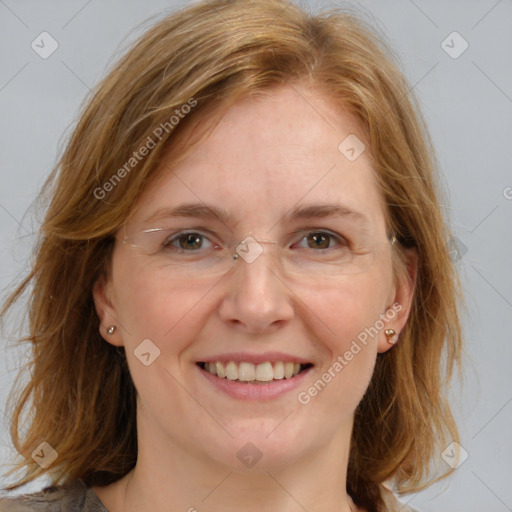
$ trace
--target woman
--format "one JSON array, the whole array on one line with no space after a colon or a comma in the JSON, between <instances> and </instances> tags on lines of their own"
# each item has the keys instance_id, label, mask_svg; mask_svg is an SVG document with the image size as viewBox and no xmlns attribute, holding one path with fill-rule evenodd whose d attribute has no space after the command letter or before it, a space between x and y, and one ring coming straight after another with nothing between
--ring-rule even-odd
<instances>
[{"instance_id":1,"label":"woman","mask_svg":"<svg viewBox=\"0 0 512 512\"><path fill-rule=\"evenodd\" d=\"M0 501L0 510L64 509L89 511L182 510L382 511L405 510L384 483L401 492L414 492L448 474L446 466L433 476L428 470L439 454L458 434L443 392L460 354L461 338L457 312L458 284L446 243L450 238L441 211L431 145L409 89L386 48L362 22L345 13L311 16L284 1L217 0L196 4L166 18L145 33L96 90L44 192L50 199L32 272L6 304L4 313L30 284L33 288L29 310L32 353L31 381L13 403L12 439L21 456L17 469L26 471L10 491L46 473L55 485L33 496ZM27 428L18 426L29 401L33 419Z\"/></svg>"}]
</instances>

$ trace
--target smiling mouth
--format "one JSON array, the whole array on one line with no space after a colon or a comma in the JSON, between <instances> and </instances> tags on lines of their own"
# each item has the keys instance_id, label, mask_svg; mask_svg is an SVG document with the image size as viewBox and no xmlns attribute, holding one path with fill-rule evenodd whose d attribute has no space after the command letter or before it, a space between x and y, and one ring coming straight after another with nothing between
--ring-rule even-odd
<instances>
[{"instance_id":1,"label":"smiling mouth","mask_svg":"<svg viewBox=\"0 0 512 512\"><path fill-rule=\"evenodd\" d=\"M290 379L305 371L314 365L310 363L304 364L278 361L273 363L267 362L256 364L249 362L242 362L238 363L233 361L225 362L218 362L200 362L196 363L201 369L212 374L222 379L250 384L257 384L268 383L285 379Z\"/></svg>"}]
</instances>

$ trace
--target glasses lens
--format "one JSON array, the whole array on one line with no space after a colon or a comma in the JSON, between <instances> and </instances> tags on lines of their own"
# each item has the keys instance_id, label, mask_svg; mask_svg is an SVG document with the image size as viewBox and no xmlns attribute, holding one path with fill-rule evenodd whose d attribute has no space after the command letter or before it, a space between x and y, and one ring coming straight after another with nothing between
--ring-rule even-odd
<instances>
[{"instance_id":1,"label":"glasses lens","mask_svg":"<svg viewBox=\"0 0 512 512\"><path fill-rule=\"evenodd\" d=\"M123 244L132 246L143 256L148 256L148 262L154 263L162 274L170 275L174 278L196 278L209 277L225 273L235 264L232 251L228 248L223 246L216 241L212 233L192 229L178 232L173 228L159 227L142 229L135 227L128 228L124 227L121 231L121 239Z\"/></svg>"}]
</instances>

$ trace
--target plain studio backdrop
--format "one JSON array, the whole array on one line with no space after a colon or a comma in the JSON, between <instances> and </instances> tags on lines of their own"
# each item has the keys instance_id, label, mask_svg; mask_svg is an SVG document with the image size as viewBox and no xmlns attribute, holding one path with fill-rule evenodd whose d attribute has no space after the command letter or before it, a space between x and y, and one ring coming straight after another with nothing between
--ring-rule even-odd
<instances>
[{"instance_id":1,"label":"plain studio backdrop","mask_svg":"<svg viewBox=\"0 0 512 512\"><path fill-rule=\"evenodd\" d=\"M461 444L467 455L450 480L403 499L424 512L485 511L503 512L512 510L512 375L510 368L512 361L512 269L512 54L512 2L508 0L439 1L413 0L375 0L340 4L357 9L381 28L397 51L405 73L422 104L437 151L449 202L446 207L454 234L451 252L461 272L469 308L463 319L466 345L463 388L453 385L452 399L461 432ZM141 23L182 7L185 2L158 0L45 0L0 0L0 269L0 289L3 297L26 272L35 232L41 217L26 213L37 192L56 161L64 141L77 116L82 101L128 44L152 23ZM9 348L13 342L2 337L0 364L0 470L3 474L12 451L8 434L9 419L5 412L5 402L20 360L24 360L24 351ZM314 12L321 6L335 6L337 2L297 2ZM41 489L46 481L40 480L22 490L29 492Z\"/></svg>"}]
</instances>

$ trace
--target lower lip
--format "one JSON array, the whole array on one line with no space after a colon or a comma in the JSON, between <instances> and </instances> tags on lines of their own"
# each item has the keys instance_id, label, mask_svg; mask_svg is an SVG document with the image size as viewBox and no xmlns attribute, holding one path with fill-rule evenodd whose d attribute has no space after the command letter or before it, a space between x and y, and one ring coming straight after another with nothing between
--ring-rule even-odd
<instances>
[{"instance_id":1,"label":"lower lip","mask_svg":"<svg viewBox=\"0 0 512 512\"><path fill-rule=\"evenodd\" d=\"M262 401L277 398L297 388L304 380L307 375L313 367L308 368L295 376L288 379L274 380L267 383L256 384L233 381L216 376L196 365L198 369L206 380L214 386L218 390L234 398L248 400L255 400Z\"/></svg>"}]
</instances>

